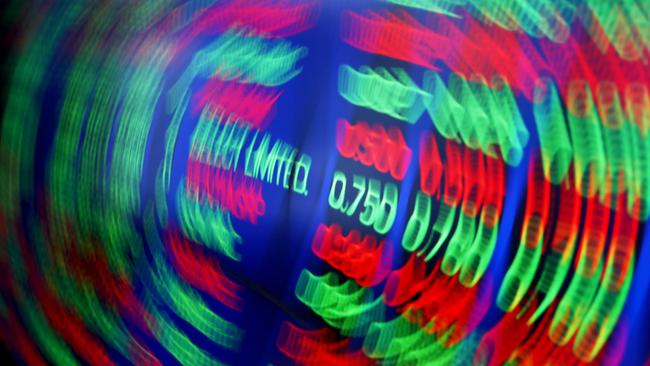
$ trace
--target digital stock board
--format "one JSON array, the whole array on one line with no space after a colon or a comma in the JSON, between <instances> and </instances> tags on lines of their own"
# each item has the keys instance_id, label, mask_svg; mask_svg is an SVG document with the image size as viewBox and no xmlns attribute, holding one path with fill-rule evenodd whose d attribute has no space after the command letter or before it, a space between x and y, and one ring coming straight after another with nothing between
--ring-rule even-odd
<instances>
[{"instance_id":1,"label":"digital stock board","mask_svg":"<svg viewBox=\"0 0 650 366\"><path fill-rule=\"evenodd\" d=\"M280 0L113 1L9 1L2 15L5 48L0 140L0 341L15 364L31 365L650 365L650 19L650 2L643 0Z\"/></svg>"}]
</instances>

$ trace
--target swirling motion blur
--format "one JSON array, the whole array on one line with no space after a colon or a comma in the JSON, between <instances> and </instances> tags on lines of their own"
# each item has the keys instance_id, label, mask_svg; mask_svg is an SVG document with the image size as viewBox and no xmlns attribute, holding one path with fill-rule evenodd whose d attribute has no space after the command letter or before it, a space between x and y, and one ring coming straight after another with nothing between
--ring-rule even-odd
<instances>
[{"instance_id":1,"label":"swirling motion blur","mask_svg":"<svg viewBox=\"0 0 650 366\"><path fill-rule=\"evenodd\" d=\"M0 319L2 340L15 358L29 365L152 365L287 364L310 365L590 365L649 364L650 284L650 91L650 6L644 1L567 1L394 0L354 1L288 0L204 0L137 2L44 2L24 6L18 46L13 58L0 134Z\"/></svg>"}]
</instances>

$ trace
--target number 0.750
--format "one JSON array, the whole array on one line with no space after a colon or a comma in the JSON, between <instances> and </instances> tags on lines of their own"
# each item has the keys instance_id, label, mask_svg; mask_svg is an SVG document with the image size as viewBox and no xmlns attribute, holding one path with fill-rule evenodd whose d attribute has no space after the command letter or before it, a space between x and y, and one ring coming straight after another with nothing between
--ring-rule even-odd
<instances>
[{"instance_id":1,"label":"number 0.750","mask_svg":"<svg viewBox=\"0 0 650 366\"><path fill-rule=\"evenodd\" d=\"M350 202L347 198L347 179L344 173L335 170L328 200L330 207L351 217L357 210L362 200L364 209L359 216L360 222L367 226L372 226L374 230L381 234L385 234L391 229L396 217L396 213L398 200L398 189L395 183L389 182L385 183L382 193L382 185L380 181L376 179L366 179L366 177L358 175L353 175L352 188L357 192Z\"/></svg>"}]
</instances>

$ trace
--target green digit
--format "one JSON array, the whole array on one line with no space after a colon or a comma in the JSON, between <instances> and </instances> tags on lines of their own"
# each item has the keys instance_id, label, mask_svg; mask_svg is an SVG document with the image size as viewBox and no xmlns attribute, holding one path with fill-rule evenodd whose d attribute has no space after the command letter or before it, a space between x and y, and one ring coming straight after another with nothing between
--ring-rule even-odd
<instances>
[{"instance_id":1,"label":"green digit","mask_svg":"<svg viewBox=\"0 0 650 366\"><path fill-rule=\"evenodd\" d=\"M524 298L537 270L542 254L541 250L544 238L541 236L538 244L534 248L530 248L522 243L520 244L515 259L507 272L497 297L497 306L506 312L512 311Z\"/></svg>"},{"instance_id":2,"label":"green digit","mask_svg":"<svg viewBox=\"0 0 650 366\"><path fill-rule=\"evenodd\" d=\"M456 206L449 206L442 202L441 203L436 220L432 227L431 240L419 253L422 255L428 251L425 261L430 261L436 254L445 242L451 232L452 226L455 221L457 208ZM437 238L435 245L433 243L434 233Z\"/></svg>"},{"instance_id":3,"label":"green digit","mask_svg":"<svg viewBox=\"0 0 650 366\"><path fill-rule=\"evenodd\" d=\"M398 188L394 183L390 182L384 186L382 199L379 207L379 211L376 215L376 220L373 227L379 234L385 234L391 229L396 217L396 213L398 200Z\"/></svg>"},{"instance_id":4,"label":"green digit","mask_svg":"<svg viewBox=\"0 0 650 366\"><path fill-rule=\"evenodd\" d=\"M533 110L542 152L542 159L545 177L554 184L559 184L564 180L570 166L573 154L573 150L567 129L566 120L562 109L561 100L555 85L551 79L547 78L543 78L538 80L535 90L535 96Z\"/></svg>"},{"instance_id":5,"label":"green digit","mask_svg":"<svg viewBox=\"0 0 650 366\"><path fill-rule=\"evenodd\" d=\"M402 238L402 247L406 250L410 252L414 251L420 247L424 239L428 229L431 216L431 197L418 190L414 208L408 222Z\"/></svg>"},{"instance_id":6,"label":"green digit","mask_svg":"<svg viewBox=\"0 0 650 366\"><path fill-rule=\"evenodd\" d=\"M441 269L444 273L451 277L455 275L460 268L466 255L474 241L476 233L476 219L467 215L461 210L458 221L443 258Z\"/></svg>"},{"instance_id":7,"label":"green digit","mask_svg":"<svg viewBox=\"0 0 650 366\"><path fill-rule=\"evenodd\" d=\"M361 214L359 218L361 223L367 226L372 225L376 221L375 217L380 204L380 194L381 184L379 180L373 179L369 179L369 189L364 202L364 210Z\"/></svg>"},{"instance_id":8,"label":"green digit","mask_svg":"<svg viewBox=\"0 0 650 366\"><path fill-rule=\"evenodd\" d=\"M357 195L352 203L345 213L350 217L355 212L364 195L366 191L366 179L364 176L354 175L353 178L353 187L358 190Z\"/></svg>"},{"instance_id":9,"label":"green digit","mask_svg":"<svg viewBox=\"0 0 650 366\"><path fill-rule=\"evenodd\" d=\"M575 187L583 196L592 197L603 184L607 169L606 165L607 161L602 133L603 126L599 118L589 84L585 81L573 80L569 84L567 100L568 122L570 129L570 136L573 143Z\"/></svg>"},{"instance_id":10,"label":"green digit","mask_svg":"<svg viewBox=\"0 0 650 366\"><path fill-rule=\"evenodd\" d=\"M346 180L345 174L339 171L335 171L329 195L329 205L334 209L339 210L342 206L345 198ZM336 193L336 187L338 182L342 183L341 184L341 188L337 197Z\"/></svg>"}]
</instances>

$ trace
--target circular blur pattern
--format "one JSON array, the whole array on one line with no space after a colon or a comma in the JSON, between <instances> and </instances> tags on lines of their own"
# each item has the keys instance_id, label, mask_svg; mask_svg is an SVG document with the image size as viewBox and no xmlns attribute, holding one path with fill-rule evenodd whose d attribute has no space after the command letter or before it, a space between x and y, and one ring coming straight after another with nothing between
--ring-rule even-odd
<instances>
[{"instance_id":1,"label":"circular blur pattern","mask_svg":"<svg viewBox=\"0 0 650 366\"><path fill-rule=\"evenodd\" d=\"M31 365L527 365L641 365L650 363L650 232L646 231L650 208L650 6L643 0L486 1L482 0L164 0L156 1L63 1L9 2L2 16L5 49L2 121L0 129L0 337L15 363Z\"/></svg>"}]
</instances>

